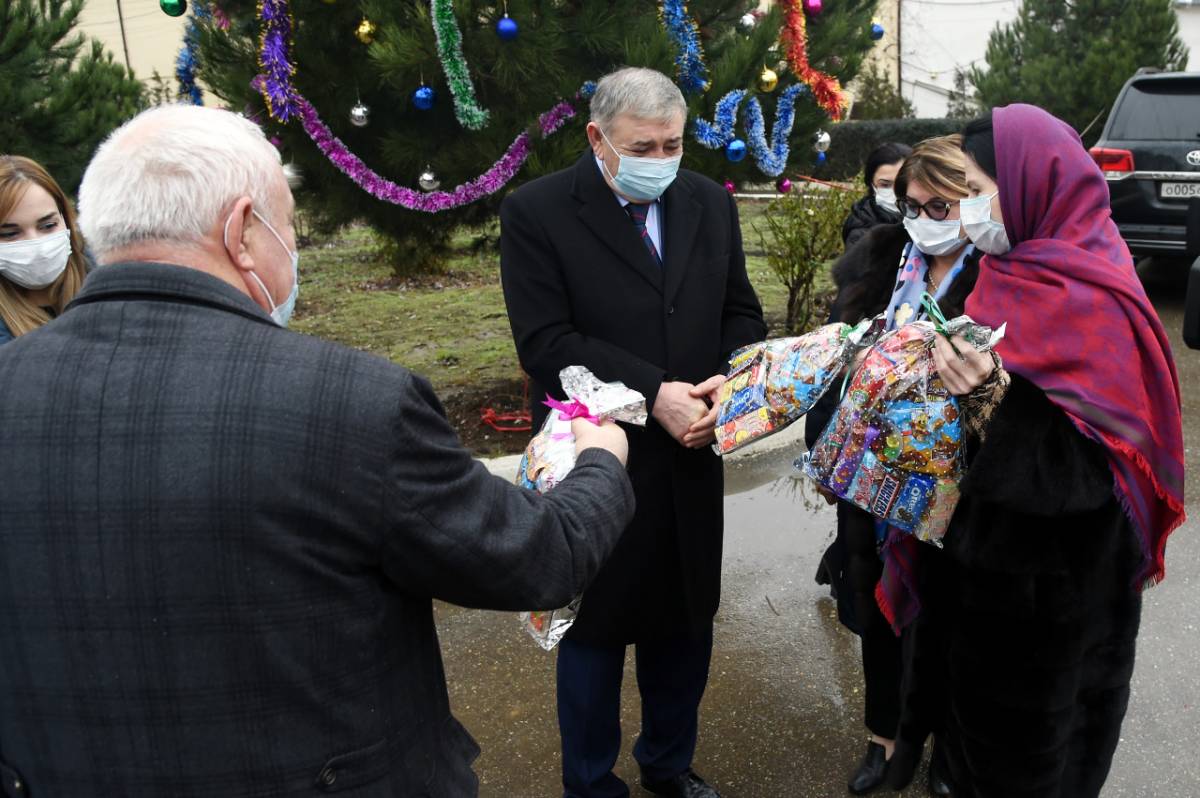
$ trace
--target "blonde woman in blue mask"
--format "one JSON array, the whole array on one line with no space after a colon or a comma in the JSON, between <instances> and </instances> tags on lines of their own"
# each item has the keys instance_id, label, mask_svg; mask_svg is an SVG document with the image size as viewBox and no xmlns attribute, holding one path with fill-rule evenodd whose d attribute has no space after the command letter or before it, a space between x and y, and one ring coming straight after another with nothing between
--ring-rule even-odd
<instances>
[{"instance_id":1,"label":"blonde woman in blue mask","mask_svg":"<svg viewBox=\"0 0 1200 798\"><path fill-rule=\"evenodd\" d=\"M958 203L968 196L960 136L924 140L911 150L893 176L898 214L895 223L874 226L833 265L833 277L838 289L832 320L853 323L885 312L889 330L923 317L921 298L926 292L935 296L946 316L959 315L978 276L979 256L961 230ZM885 579L882 604L876 597L876 588L886 576L881 544L894 543L897 534L879 526L869 514L843 501L838 502L837 537L823 558L817 582L832 586L842 623L860 636L864 684L864 724L870 734L865 754L847 784L850 794L865 795L883 786L897 768L891 761L902 715L902 678L906 666L900 635L919 610L915 597L885 589L897 581ZM838 391L831 391L806 416L806 441L811 449L836 407ZM935 758L928 778L933 795L951 794L940 767L940 758Z\"/></svg>"},{"instance_id":2,"label":"blonde woman in blue mask","mask_svg":"<svg viewBox=\"0 0 1200 798\"><path fill-rule=\"evenodd\" d=\"M71 203L57 183L43 167L31 159L9 155L0 157L0 345L32 331L61 313L81 287L86 274L82 242Z\"/></svg>"}]
</instances>

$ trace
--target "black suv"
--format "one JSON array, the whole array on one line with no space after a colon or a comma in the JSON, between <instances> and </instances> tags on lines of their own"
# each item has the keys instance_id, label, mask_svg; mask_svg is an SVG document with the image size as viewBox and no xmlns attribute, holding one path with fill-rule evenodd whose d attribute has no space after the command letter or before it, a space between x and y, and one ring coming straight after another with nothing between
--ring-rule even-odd
<instances>
[{"instance_id":1,"label":"black suv","mask_svg":"<svg viewBox=\"0 0 1200 798\"><path fill-rule=\"evenodd\" d=\"M1099 142L1089 151L1107 178L1111 196L1112 216L1133 255L1200 256L1200 72L1186 73L1139 72L1124 85L1113 107Z\"/></svg>"}]
</instances>

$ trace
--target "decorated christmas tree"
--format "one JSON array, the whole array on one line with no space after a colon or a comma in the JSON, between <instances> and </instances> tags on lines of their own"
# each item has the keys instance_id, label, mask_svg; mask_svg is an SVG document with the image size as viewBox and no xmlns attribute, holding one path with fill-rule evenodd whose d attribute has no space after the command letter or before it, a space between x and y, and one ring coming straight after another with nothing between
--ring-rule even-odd
<instances>
[{"instance_id":1,"label":"decorated christmas tree","mask_svg":"<svg viewBox=\"0 0 1200 798\"><path fill-rule=\"evenodd\" d=\"M0 154L14 154L33 158L43 164L65 189L73 192L95 147L113 128L138 111L142 98L142 86L130 72L104 51L100 43L74 31L84 0L0 0L0 127Z\"/></svg>"},{"instance_id":2,"label":"decorated christmas tree","mask_svg":"<svg viewBox=\"0 0 1200 798\"><path fill-rule=\"evenodd\" d=\"M404 267L436 255L456 227L492 220L506 189L568 165L583 151L590 84L621 65L650 66L675 77L690 104L690 121L684 164L732 186L773 182L816 167L818 130L845 115L841 83L852 78L871 43L874 0L782 0L764 14L749 0L701 0L653 3L642 0L511 0L497 3L442 0L213 0L197 10L195 60L200 79L223 102L260 120L304 177L301 201L325 227L363 219L402 245Z\"/></svg>"}]
</instances>

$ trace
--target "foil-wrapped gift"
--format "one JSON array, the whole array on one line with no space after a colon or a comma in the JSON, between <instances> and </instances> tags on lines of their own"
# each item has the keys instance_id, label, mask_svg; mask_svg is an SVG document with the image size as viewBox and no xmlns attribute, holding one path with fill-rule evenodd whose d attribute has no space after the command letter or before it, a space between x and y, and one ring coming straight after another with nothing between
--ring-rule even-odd
<instances>
[{"instance_id":1,"label":"foil-wrapped gift","mask_svg":"<svg viewBox=\"0 0 1200 798\"><path fill-rule=\"evenodd\" d=\"M832 419L813 448L801 461L801 469L829 491L918 539L940 545L959 497L958 485L964 472L963 432L957 399L948 392L933 363L932 346L936 335L961 335L980 351L990 350L1003 335L1003 327L995 332L962 316L948 322L915 321L881 337L864 357Z\"/></svg>"},{"instance_id":2,"label":"foil-wrapped gift","mask_svg":"<svg viewBox=\"0 0 1200 798\"><path fill-rule=\"evenodd\" d=\"M645 427L647 420L646 402L643 395L619 382L603 383L584 366L569 366L560 372L560 381L564 392L571 400L562 402L547 396L546 403L552 409L538 433L530 440L519 466L516 483L540 493L549 491L565 478L575 464L575 439L571 429L572 420L583 418L599 423L608 419ZM525 629L544 650L552 650L574 622L581 601L578 597L564 608L521 612L519 617Z\"/></svg>"},{"instance_id":3,"label":"foil-wrapped gift","mask_svg":"<svg viewBox=\"0 0 1200 798\"><path fill-rule=\"evenodd\" d=\"M854 355L876 337L881 324L876 320L867 320L856 326L838 323L826 325L806 335L766 340L740 349L730 358L727 379L720 392L714 449L720 455L728 454L781 430L805 414L840 376Z\"/></svg>"}]
</instances>

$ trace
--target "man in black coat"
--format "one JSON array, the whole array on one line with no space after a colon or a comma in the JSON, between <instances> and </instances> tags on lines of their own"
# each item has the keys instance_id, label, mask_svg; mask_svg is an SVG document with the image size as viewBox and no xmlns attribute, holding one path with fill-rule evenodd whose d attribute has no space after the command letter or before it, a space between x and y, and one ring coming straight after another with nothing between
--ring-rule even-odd
<instances>
[{"instance_id":1,"label":"man in black coat","mask_svg":"<svg viewBox=\"0 0 1200 798\"><path fill-rule=\"evenodd\" d=\"M0 793L8 797L304 796L340 792L360 798L460 798L478 793L471 764L479 748L450 712L430 597L468 606L510 610L559 607L589 583L632 515L632 490L623 468L624 435L618 427L578 423L578 465L552 493L542 497L490 475L458 442L427 382L388 361L284 330L296 286L292 201L276 151L253 124L227 112L180 105L146 112L113 135L93 160L81 188L81 225L102 261L63 317L0 348L0 707Z\"/></svg>"},{"instance_id":2,"label":"man in black coat","mask_svg":"<svg viewBox=\"0 0 1200 798\"><path fill-rule=\"evenodd\" d=\"M711 449L716 408L710 410L731 350L766 337L761 308L746 273L735 203L719 185L695 172L678 171L687 108L677 87L661 73L645 69L625 69L601 79L591 102L590 146L575 166L527 184L508 197L501 208L502 277L509 315L521 364L531 376L533 396L562 395L557 375L564 366L581 363L603 380L620 380L645 395L652 417L645 430L631 429L629 470L637 499L637 513L613 556L584 595L578 619L562 643L558 655L558 705L566 796L625 796L629 788L611 772L620 750L619 695L626 645L637 645L637 673L642 702L642 731L635 749L644 786L661 796L716 796L691 768L698 727L698 708L707 679L714 616L719 600L722 537L723 475L720 461ZM535 401L535 427L547 411Z\"/></svg>"}]
</instances>

